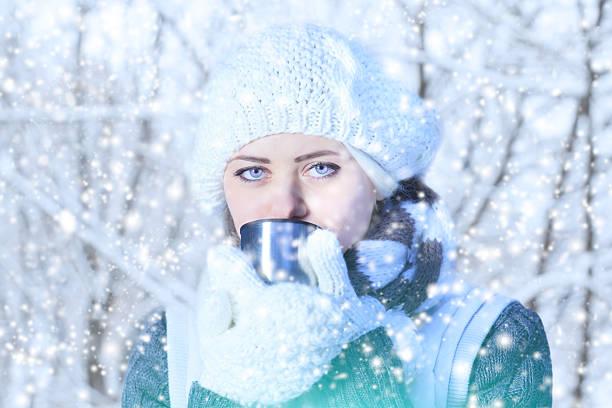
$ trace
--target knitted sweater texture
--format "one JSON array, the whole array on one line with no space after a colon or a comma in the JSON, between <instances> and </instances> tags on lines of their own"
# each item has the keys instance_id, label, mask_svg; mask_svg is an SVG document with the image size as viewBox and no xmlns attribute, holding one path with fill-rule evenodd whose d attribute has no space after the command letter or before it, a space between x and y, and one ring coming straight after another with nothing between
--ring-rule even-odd
<instances>
[{"instance_id":1,"label":"knitted sweater texture","mask_svg":"<svg viewBox=\"0 0 612 408\"><path fill-rule=\"evenodd\" d=\"M507 407L548 407L552 406L551 389L552 372L549 348L543 326L537 314L525 308L519 302L514 302L506 307L493 326L482 346L482 351L476 359L470 377L470 406L486 407L497 406L501 402ZM410 402L401 383L401 363L392 350L392 342L381 327L350 343L347 349L332 361L332 368L304 394L279 406L286 407L411 407ZM165 349L166 321L163 309L155 309L146 318L143 331L130 355L122 395L122 408L170 407L169 399L167 353ZM240 405L193 382L189 397L189 407L240 407Z\"/></svg>"}]
</instances>

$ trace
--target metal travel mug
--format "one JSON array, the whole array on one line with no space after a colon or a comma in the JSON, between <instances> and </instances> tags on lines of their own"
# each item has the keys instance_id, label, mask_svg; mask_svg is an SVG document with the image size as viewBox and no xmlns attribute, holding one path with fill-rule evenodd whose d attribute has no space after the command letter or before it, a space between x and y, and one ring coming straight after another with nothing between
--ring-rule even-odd
<instances>
[{"instance_id":1,"label":"metal travel mug","mask_svg":"<svg viewBox=\"0 0 612 408\"><path fill-rule=\"evenodd\" d=\"M244 224L240 229L240 249L249 256L255 269L265 282L269 284L280 282L294 282L313 286L317 285L316 276L303 265L304 251L299 248L304 244L307 237L310 233L319 228L317 225L306 222L286 219L263 219Z\"/></svg>"}]
</instances>

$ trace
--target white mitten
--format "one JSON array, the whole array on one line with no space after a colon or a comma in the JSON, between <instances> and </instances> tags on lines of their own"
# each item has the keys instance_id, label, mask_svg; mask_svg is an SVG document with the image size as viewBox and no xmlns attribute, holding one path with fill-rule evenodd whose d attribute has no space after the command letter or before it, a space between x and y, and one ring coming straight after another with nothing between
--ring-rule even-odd
<instances>
[{"instance_id":1,"label":"white mitten","mask_svg":"<svg viewBox=\"0 0 612 408\"><path fill-rule=\"evenodd\" d=\"M317 230L310 234L305 247L307 264L303 266L310 269L312 274L316 275L318 282L318 288L324 292L332 295L339 300L343 299L341 303L343 312L349 319L349 323L352 327L350 342L381 324L386 308L376 299L370 296L364 296L358 297L349 279L347 267L343 256L342 249L336 237L332 232L325 230Z\"/></svg>"},{"instance_id":2,"label":"white mitten","mask_svg":"<svg viewBox=\"0 0 612 408\"><path fill-rule=\"evenodd\" d=\"M198 289L199 303L197 312L198 332L203 370L198 381L201 386L245 405L256 403L275 404L294 398L306 391L328 371L331 360L341 352L342 345L383 324L384 306L371 297L357 297L350 283L339 243L331 231L317 230L309 235L305 246L308 263L318 280L318 288L287 282L266 285L256 273L245 254L237 248L225 245L213 247L209 252L207 262L208 280L202 280L206 287Z\"/></svg>"},{"instance_id":3,"label":"white mitten","mask_svg":"<svg viewBox=\"0 0 612 408\"><path fill-rule=\"evenodd\" d=\"M367 319L376 310L377 321L386 328L386 333L392 341L395 352L402 362L404 379L407 384L413 381L418 358L422 354L422 350L415 323L401 310L391 309L386 311L380 302L375 298L368 296L357 297L352 286L348 280L345 263L338 258L342 256L337 250L333 242L334 238L333 234L312 235L312 240L308 243L307 250L312 254L317 254L317 257L309 257L314 270L323 271L317 274L319 281L319 286L330 288L337 286L345 288L348 292L346 297L358 303L352 304L349 300L344 306L353 304L352 309L345 309L345 314L349 315L352 322L358 322L362 319L366 319L360 326L368 328ZM364 241L357 242L359 249L367 255L367 265L372 269L368 276L371 280L380 279L389 274L388 269L393 270L396 275L400 273L406 254L406 249L402 244L388 240L384 241ZM337 285L334 279L339 276L346 277L347 281ZM338 290L334 292L340 295L342 291ZM366 333L362 331L359 335Z\"/></svg>"}]
</instances>

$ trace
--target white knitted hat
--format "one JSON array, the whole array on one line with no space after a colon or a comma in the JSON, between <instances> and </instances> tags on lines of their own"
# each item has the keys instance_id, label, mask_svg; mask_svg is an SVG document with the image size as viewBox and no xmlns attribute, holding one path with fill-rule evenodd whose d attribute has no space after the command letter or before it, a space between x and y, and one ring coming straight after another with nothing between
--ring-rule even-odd
<instances>
[{"instance_id":1,"label":"white knitted hat","mask_svg":"<svg viewBox=\"0 0 612 408\"><path fill-rule=\"evenodd\" d=\"M192 159L188 167L194 201L207 213L220 214L224 204L223 175L227 161L245 144L264 136L281 133L300 133L325 137L342 142L361 165L379 191L378 199L391 195L398 181L424 174L432 161L441 141L439 126L434 111L426 109L419 97L385 75L377 61L359 44L331 29L310 24L274 25L249 38L224 59L224 63L215 69L204 91L204 104L200 130L195 142Z\"/></svg>"}]
</instances>

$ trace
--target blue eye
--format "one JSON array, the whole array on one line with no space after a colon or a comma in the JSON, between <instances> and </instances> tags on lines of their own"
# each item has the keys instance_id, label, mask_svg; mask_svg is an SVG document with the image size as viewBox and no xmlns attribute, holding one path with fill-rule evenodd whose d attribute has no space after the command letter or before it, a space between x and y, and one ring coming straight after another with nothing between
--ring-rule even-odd
<instances>
[{"instance_id":1,"label":"blue eye","mask_svg":"<svg viewBox=\"0 0 612 408\"><path fill-rule=\"evenodd\" d=\"M332 163L325 163L319 162L312 165L309 169L309 171L314 169L316 174L314 177L319 179L331 176L336 173L339 168L340 167ZM332 170L331 173L327 171Z\"/></svg>"},{"instance_id":2,"label":"blue eye","mask_svg":"<svg viewBox=\"0 0 612 408\"><path fill-rule=\"evenodd\" d=\"M239 170L234 174L239 177L239 179L244 182L251 182L258 181L262 179L261 175L263 175L263 169L259 167L250 167L248 168ZM255 178L250 178L242 176L245 174L249 175L253 177Z\"/></svg>"}]
</instances>

